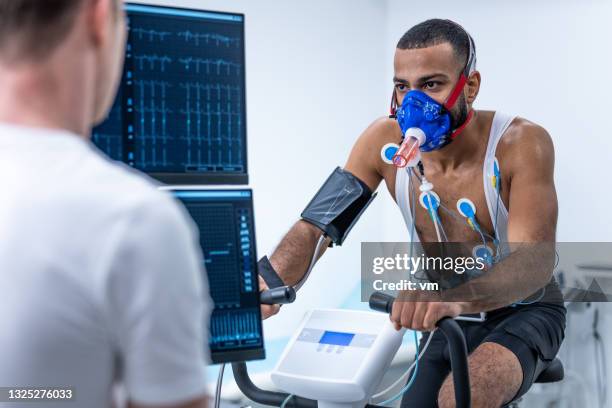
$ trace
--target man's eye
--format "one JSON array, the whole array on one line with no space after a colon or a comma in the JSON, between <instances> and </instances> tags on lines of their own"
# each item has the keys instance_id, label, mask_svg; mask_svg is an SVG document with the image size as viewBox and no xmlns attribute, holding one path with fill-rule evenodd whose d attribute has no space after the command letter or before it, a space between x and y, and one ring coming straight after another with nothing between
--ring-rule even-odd
<instances>
[{"instance_id":1,"label":"man's eye","mask_svg":"<svg viewBox=\"0 0 612 408\"><path fill-rule=\"evenodd\" d=\"M407 88L406 85L399 83L398 82L395 86L398 91L402 92L406 91Z\"/></svg>"},{"instance_id":2,"label":"man's eye","mask_svg":"<svg viewBox=\"0 0 612 408\"><path fill-rule=\"evenodd\" d=\"M433 81L429 81L424 83L424 88L430 90L435 88L438 84L437 82Z\"/></svg>"}]
</instances>

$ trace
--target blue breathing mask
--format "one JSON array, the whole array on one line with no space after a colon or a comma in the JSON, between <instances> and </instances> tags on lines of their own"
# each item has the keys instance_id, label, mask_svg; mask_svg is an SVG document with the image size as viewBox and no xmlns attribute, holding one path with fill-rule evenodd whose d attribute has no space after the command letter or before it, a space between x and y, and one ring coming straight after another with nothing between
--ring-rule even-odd
<instances>
[{"instance_id":1,"label":"blue breathing mask","mask_svg":"<svg viewBox=\"0 0 612 408\"><path fill-rule=\"evenodd\" d=\"M420 141L420 151L427 152L439 149L447 145L452 140L451 135L451 116L444 106L423 92L418 90L412 90L405 95L402 105L396 110L396 118L404 136L410 136L417 137Z\"/></svg>"},{"instance_id":2,"label":"blue breathing mask","mask_svg":"<svg viewBox=\"0 0 612 408\"><path fill-rule=\"evenodd\" d=\"M396 94L394 90L391 105L391 117L396 118L404 138L413 137L419 141L421 152L428 152L440 149L449 144L456 136L462 132L472 119L474 111L470 110L467 117L463 123L453 123L450 112L461 96L469 76L476 68L476 57L474 41L470 35L466 33L469 44L469 54L466 64L449 96L443 104L438 102L425 93L419 90L410 91L405 95L401 106L397 106ZM458 127L453 128L454 124Z\"/></svg>"}]
</instances>

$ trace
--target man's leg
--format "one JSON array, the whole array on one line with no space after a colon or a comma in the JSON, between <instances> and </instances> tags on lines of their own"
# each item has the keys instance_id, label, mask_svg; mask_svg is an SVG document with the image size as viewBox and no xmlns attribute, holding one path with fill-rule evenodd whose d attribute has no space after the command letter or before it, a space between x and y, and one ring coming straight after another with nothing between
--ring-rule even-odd
<instances>
[{"instance_id":1,"label":"man's leg","mask_svg":"<svg viewBox=\"0 0 612 408\"><path fill-rule=\"evenodd\" d=\"M521 397L527 392L537 377L537 369L540 361L550 361L556 356L564 336L565 322L565 309L563 305L545 304L535 304L515 309L507 309L500 314L490 313L491 319L482 326L471 326L466 330L468 347L472 351L469 357L469 367L472 403L474 408L499 407ZM439 395L439 404L441 408L454 407L454 392L451 375L445 379ZM476 348L469 347L478 344Z\"/></svg>"},{"instance_id":2,"label":"man's leg","mask_svg":"<svg viewBox=\"0 0 612 408\"><path fill-rule=\"evenodd\" d=\"M523 379L522 367L516 355L502 345L490 342L485 342L476 348L474 352L468 358L472 404L472 408L498 408L512 399L519 392ZM455 407L454 385L451 374L445 380L440 390L438 398L438 404L440 408Z\"/></svg>"}]
</instances>

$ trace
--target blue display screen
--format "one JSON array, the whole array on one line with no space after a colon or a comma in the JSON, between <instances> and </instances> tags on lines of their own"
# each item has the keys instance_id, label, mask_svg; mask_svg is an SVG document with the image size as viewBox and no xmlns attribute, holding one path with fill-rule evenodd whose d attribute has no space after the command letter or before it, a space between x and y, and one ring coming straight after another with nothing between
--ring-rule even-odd
<instances>
[{"instance_id":1,"label":"blue display screen","mask_svg":"<svg viewBox=\"0 0 612 408\"><path fill-rule=\"evenodd\" d=\"M345 333L339 332L325 331L323 335L319 341L320 344L327 344L334 345L345 346L349 345L355 335L352 333Z\"/></svg>"}]
</instances>

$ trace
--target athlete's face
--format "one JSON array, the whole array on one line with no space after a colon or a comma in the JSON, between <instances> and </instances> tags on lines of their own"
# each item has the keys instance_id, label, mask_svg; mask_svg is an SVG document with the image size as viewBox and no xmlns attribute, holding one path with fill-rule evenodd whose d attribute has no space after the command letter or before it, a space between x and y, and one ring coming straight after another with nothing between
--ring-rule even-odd
<instances>
[{"instance_id":1,"label":"athlete's face","mask_svg":"<svg viewBox=\"0 0 612 408\"><path fill-rule=\"evenodd\" d=\"M398 104L401 105L405 94L412 90L421 90L442 105L451 93L458 81L466 61L459 61L450 43L443 43L438 45L415 49L396 49L394 64L395 75L394 80L394 86ZM472 103L475 98L480 80L480 73L476 72L471 75L463 92L450 112L454 128L465 121Z\"/></svg>"}]
</instances>

